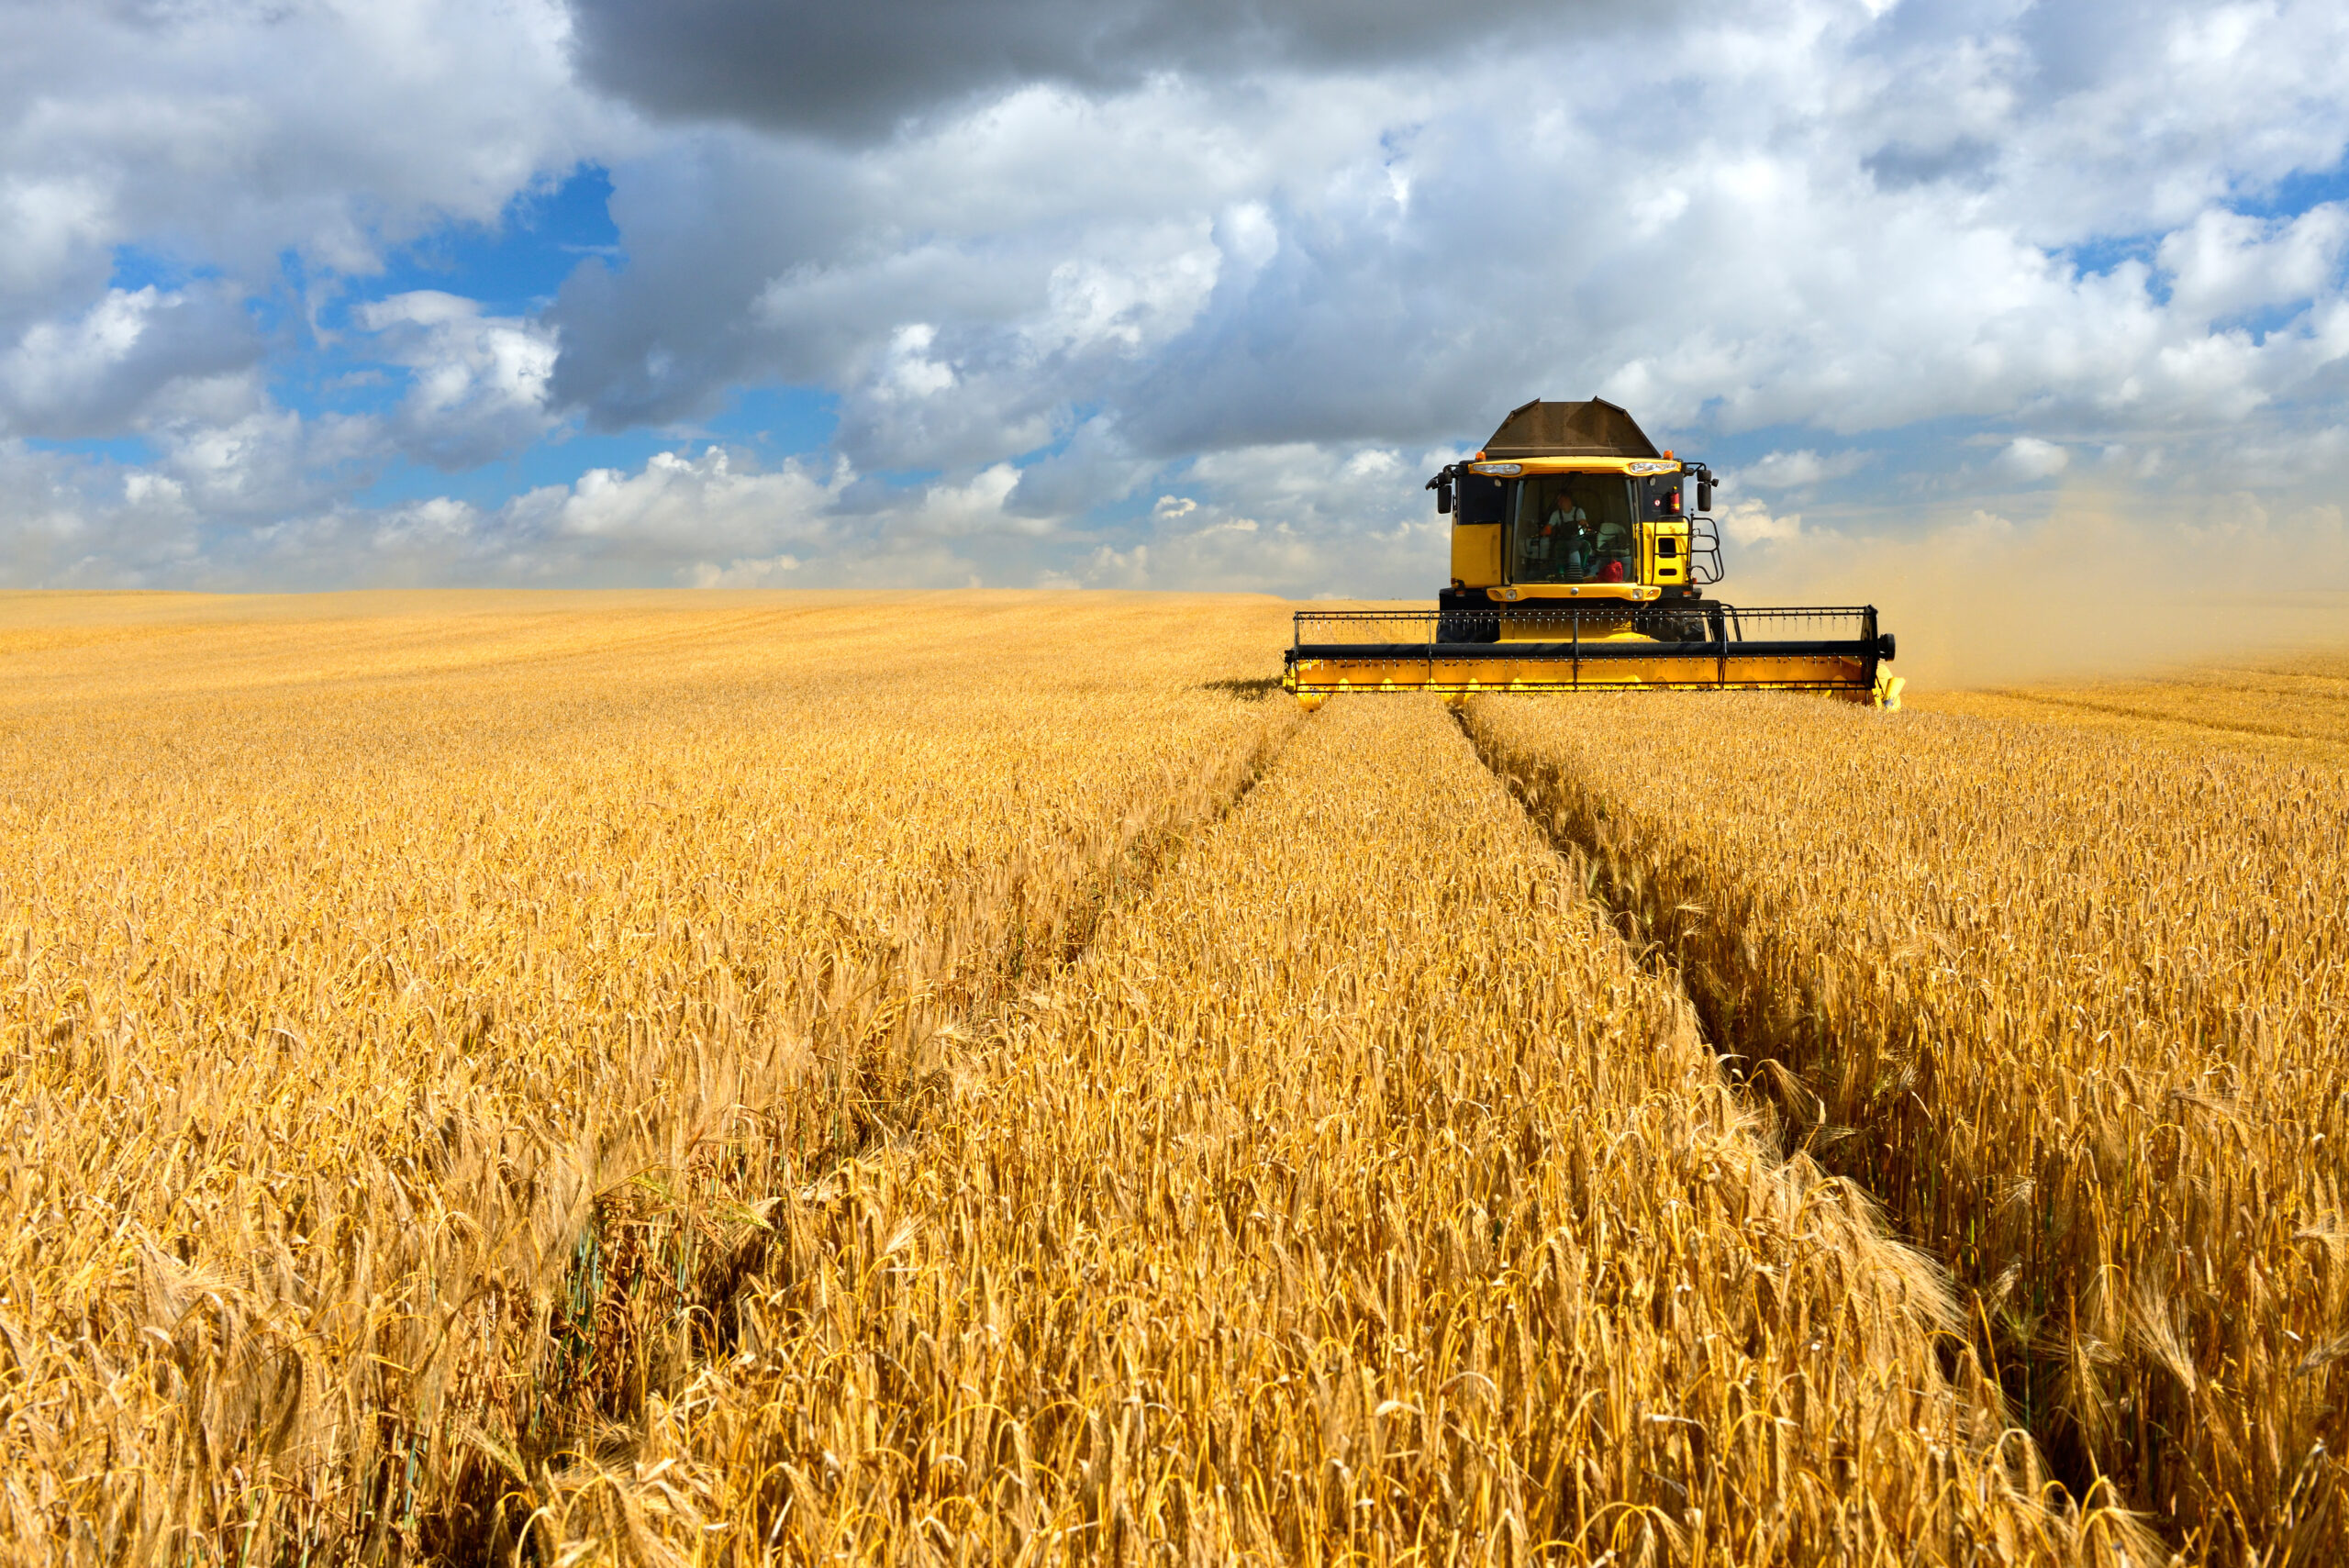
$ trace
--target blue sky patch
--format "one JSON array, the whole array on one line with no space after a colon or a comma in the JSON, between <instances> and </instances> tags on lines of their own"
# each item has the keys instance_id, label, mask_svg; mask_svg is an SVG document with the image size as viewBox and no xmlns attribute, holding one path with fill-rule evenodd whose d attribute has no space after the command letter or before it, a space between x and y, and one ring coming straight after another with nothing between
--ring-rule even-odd
<instances>
[{"instance_id":1,"label":"blue sky patch","mask_svg":"<svg viewBox=\"0 0 2349 1568\"><path fill-rule=\"evenodd\" d=\"M491 315L532 316L548 305L579 261L593 254L620 265L620 234L607 209L613 188L607 170L592 163L580 165L557 183L522 193L511 201L495 229L473 224L451 224L396 251L379 278L366 280L361 295L371 300L416 290L437 290L475 300Z\"/></svg>"}]
</instances>

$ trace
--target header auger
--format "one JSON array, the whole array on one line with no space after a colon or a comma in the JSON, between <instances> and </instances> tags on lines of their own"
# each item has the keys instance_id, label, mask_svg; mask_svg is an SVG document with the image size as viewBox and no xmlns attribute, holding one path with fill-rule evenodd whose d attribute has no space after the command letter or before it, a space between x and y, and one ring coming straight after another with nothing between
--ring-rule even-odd
<instances>
[{"instance_id":1,"label":"header auger","mask_svg":"<svg viewBox=\"0 0 2349 1568\"><path fill-rule=\"evenodd\" d=\"M1481 451L1431 478L1438 512L1453 516L1452 580L1431 611L1299 611L1282 683L1308 709L1338 692L1425 691L1457 697L1478 692L1664 689L1779 689L1825 692L1897 708L1902 682L1882 667L1895 657L1895 637L1879 629L1874 606L1739 608L1704 595L1723 574L1710 512L1713 474L1709 466L1658 450L1624 409L1596 398L1583 403L1530 402L1511 412ZM1690 480L1697 489L1693 511L1684 504Z\"/></svg>"}]
</instances>

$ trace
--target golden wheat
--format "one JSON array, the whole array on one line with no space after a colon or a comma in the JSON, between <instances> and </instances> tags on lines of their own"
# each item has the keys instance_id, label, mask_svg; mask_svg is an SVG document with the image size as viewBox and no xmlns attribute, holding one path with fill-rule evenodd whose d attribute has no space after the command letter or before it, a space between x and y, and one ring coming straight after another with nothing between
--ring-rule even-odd
<instances>
[{"instance_id":1,"label":"golden wheat","mask_svg":"<svg viewBox=\"0 0 2349 1568\"><path fill-rule=\"evenodd\" d=\"M2196 754L2216 748L2260 753L2283 762L2349 767L2349 654L2302 651L2226 666L2178 671L2162 676L1915 694L1911 708L2118 732L2139 740Z\"/></svg>"},{"instance_id":2,"label":"golden wheat","mask_svg":"<svg viewBox=\"0 0 2349 1568\"><path fill-rule=\"evenodd\" d=\"M2282 1451L2338 1420L2337 1372L2321 1344L2242 1401L2211 1301L2239 1305L2248 1335L2338 1326L2343 1241L2267 1119L2288 1106L2340 1146L2307 1040L2340 995L2339 950L2308 935L2336 870L2273 885L2255 962L2211 903L2163 927L2110 887L2087 920L2148 967L2086 992L2118 1032L2052 1084L2068 1106L1928 1137L1968 1064L1901 1044L1843 1054L1887 951L1941 954L1919 995L1969 1029L1986 976L2020 998L1989 1073L2042 1041L2041 973L1993 941L2057 929L2006 910L1854 928L1813 907L1857 877L1961 888L1938 840L1847 834L1814 866L1727 807L1742 860L1675 854L1716 885L1795 864L1782 932L1732 928L1759 967L1748 982L1679 940L1722 1037L1708 1041L1669 968L1620 936L1586 888L1626 895L1674 827L1648 820L1692 706L1615 732L1610 704L1478 714L1477 739L1534 799L1537 829L1431 702L1339 704L1306 723L1269 687L1285 608L1266 600L1076 595L475 595L0 599L0 1006L12 1150L0 1199L0 1554L61 1562L1009 1561L2148 1562L2153 1543L2109 1488L2048 1486L2039 1445L2009 1422L2076 1411L2089 1451L2157 1510L2151 1482L2207 1462L2135 1468L2165 1374L2190 1383L2188 1409ZM1779 1103L1972 1283L2013 1253L2011 1285L1962 1301L1928 1257L1889 1239L1862 1188L1788 1156L1713 1057L1761 1041L1817 1085ZM2076 890L2108 841L2064 873L1997 840L1996 744L1893 761L1975 773L1969 823L2001 897ZM2320 1539L2332 1471L2224 1529L2180 1504L2167 1521L2199 1552ZM2146 1181L2121 1102L2154 1079L2148 1019L2204 1031ZM1968 1188L2034 1129L2060 1141L1957 1246ZM1792 704L1772 743L1938 734ZM2068 1340L2043 1301L2092 1256L2103 1284ZM2113 760L2078 737L2041 744L2087 799ZM2243 845L2183 834L2182 876L2208 891ZM2203 1238L2233 1183L2264 1184L2247 1239ZM1918 1064L1898 1119L1866 1064ZM2266 821L2305 831L2321 803L2287 792ZM1779 804L1824 823L1840 774ZM2255 993L2269 1011L2250 1044L2221 1029ZM1705 708L1713 746L1741 746L1735 704ZM1783 1046L1806 1018L1841 1032L1809 1058ZM2284 774L2211 785L2238 806ZM2288 998L2276 973L2331 961ZM2069 1228L2024 1246L2022 1215Z\"/></svg>"},{"instance_id":3,"label":"golden wheat","mask_svg":"<svg viewBox=\"0 0 2349 1568\"><path fill-rule=\"evenodd\" d=\"M640 1185L765 1191L885 1136L955 1025L1073 942L1140 859L1236 789L1291 715L1216 687L1271 641L1268 603L962 599L555 602L456 597L218 613L166 599L90 628L51 625L16 653L0 713L1 1002L12 1051L5 1099L14 1147L1 1199L0 1544L17 1559L211 1561L458 1553L494 1451L535 1456L574 1448L695 1353L696 1220L655 1255L600 1252L594 1217ZM1147 662L1070 661L1071 650L1148 642Z\"/></svg>"},{"instance_id":4,"label":"golden wheat","mask_svg":"<svg viewBox=\"0 0 2349 1568\"><path fill-rule=\"evenodd\" d=\"M2349 1098L2339 1062L2349 1015L2349 808L2337 773L2230 755L2185 756L2103 733L1760 697L1685 703L1664 722L1625 702L1475 704L1470 720L1483 750L1563 839L1590 846L1615 898L1681 966L1716 1038L1776 1090L1791 1131L1887 1202L1904 1231L1950 1262L1971 1291L1970 1313L2022 1412L2075 1481L2111 1476L2191 1560L2269 1563L2333 1562L2344 1542L2343 1451L2349 1446Z\"/></svg>"},{"instance_id":5,"label":"golden wheat","mask_svg":"<svg viewBox=\"0 0 2349 1568\"><path fill-rule=\"evenodd\" d=\"M640 1443L592 1473L512 1476L514 1508L562 1549L638 1560L1001 1562L1162 1555L1182 1562L1988 1562L2120 1557L2143 1540L2121 1515L2060 1516L2041 1506L2030 1440L2004 1429L1994 1387L1944 1377L1935 1347L1959 1328L1943 1284L1846 1184L1763 1152L1675 992L1640 966L1434 703L1339 704L1303 732L1245 801L1109 923L1063 983L1027 995L973 1055L934 1115L886 1149L766 1206L737 1230L751 1274L736 1299L731 1356L659 1406Z\"/></svg>"}]
</instances>

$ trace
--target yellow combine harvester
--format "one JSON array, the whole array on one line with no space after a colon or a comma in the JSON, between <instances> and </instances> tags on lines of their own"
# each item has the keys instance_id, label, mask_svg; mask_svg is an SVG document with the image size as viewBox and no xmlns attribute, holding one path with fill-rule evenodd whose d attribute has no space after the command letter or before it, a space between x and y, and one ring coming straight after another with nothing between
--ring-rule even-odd
<instances>
[{"instance_id":1,"label":"yellow combine harvester","mask_svg":"<svg viewBox=\"0 0 2349 1568\"><path fill-rule=\"evenodd\" d=\"M1481 451L1431 478L1438 513L1453 516L1452 582L1432 611L1300 611L1283 683L1308 709L1340 692L1427 691L1455 697L1484 691L1620 690L1630 687L1812 690L1897 708L1901 682L1881 667L1895 657L1895 637L1877 628L1875 606L1738 608L1704 595L1721 576L1718 537L1709 517L1714 477L1709 467L1658 450L1624 409L1598 400L1528 403L1511 412ZM1683 502L1689 480L1697 490L1693 512Z\"/></svg>"}]
</instances>

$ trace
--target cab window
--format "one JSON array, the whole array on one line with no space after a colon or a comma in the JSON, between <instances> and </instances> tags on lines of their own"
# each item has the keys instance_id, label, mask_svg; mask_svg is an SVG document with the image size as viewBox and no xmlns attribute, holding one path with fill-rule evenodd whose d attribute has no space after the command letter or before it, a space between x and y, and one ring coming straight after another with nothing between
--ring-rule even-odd
<instances>
[{"instance_id":1,"label":"cab window","mask_svg":"<svg viewBox=\"0 0 2349 1568\"><path fill-rule=\"evenodd\" d=\"M1531 477L1520 483L1516 498L1514 583L1590 583L1638 581L1633 482L1616 474L1568 474Z\"/></svg>"},{"instance_id":2,"label":"cab window","mask_svg":"<svg viewBox=\"0 0 2349 1568\"><path fill-rule=\"evenodd\" d=\"M1504 521L1505 491L1509 482L1498 478L1464 473L1458 478L1458 498L1454 519L1458 525L1498 524Z\"/></svg>"}]
</instances>

